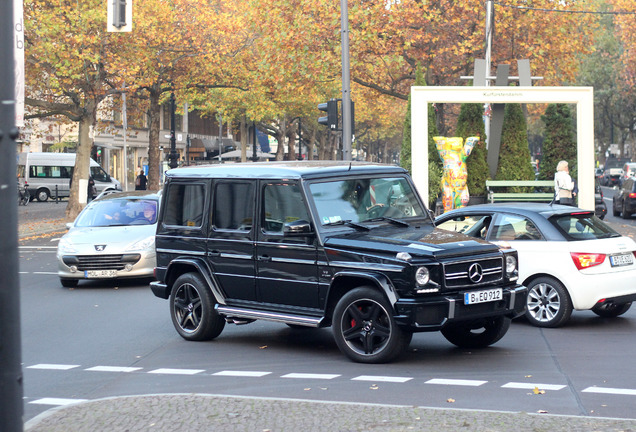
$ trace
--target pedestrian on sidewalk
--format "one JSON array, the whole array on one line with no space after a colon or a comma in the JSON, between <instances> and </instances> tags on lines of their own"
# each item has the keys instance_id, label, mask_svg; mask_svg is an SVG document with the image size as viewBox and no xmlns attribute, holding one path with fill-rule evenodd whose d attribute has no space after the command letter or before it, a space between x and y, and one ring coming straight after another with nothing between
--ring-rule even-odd
<instances>
[{"instance_id":1,"label":"pedestrian on sidewalk","mask_svg":"<svg viewBox=\"0 0 636 432\"><path fill-rule=\"evenodd\" d=\"M147 188L147 178L144 173L143 169L139 168L139 173L136 178L135 183L135 190L146 190Z\"/></svg>"}]
</instances>

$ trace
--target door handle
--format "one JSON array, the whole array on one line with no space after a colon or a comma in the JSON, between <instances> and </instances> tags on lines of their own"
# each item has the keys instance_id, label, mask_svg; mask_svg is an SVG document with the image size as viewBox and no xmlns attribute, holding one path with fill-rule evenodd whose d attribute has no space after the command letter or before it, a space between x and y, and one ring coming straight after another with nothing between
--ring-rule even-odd
<instances>
[{"instance_id":1,"label":"door handle","mask_svg":"<svg viewBox=\"0 0 636 432\"><path fill-rule=\"evenodd\" d=\"M260 261L271 261L272 258L270 256L266 255L261 255L263 256L259 256L258 259Z\"/></svg>"},{"instance_id":2,"label":"door handle","mask_svg":"<svg viewBox=\"0 0 636 432\"><path fill-rule=\"evenodd\" d=\"M219 257L221 255L220 251L216 250L214 250L210 252L209 251L208 255L214 257Z\"/></svg>"}]
</instances>

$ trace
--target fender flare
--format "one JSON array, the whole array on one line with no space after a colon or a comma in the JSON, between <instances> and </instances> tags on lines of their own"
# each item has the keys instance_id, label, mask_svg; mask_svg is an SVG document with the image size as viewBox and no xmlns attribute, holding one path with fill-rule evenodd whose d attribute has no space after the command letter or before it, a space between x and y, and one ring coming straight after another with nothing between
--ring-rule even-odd
<instances>
[{"instance_id":1,"label":"fender flare","mask_svg":"<svg viewBox=\"0 0 636 432\"><path fill-rule=\"evenodd\" d=\"M165 280L169 280L176 270L174 270L177 266L182 265L190 266L196 268L197 272L203 277L210 290L215 298L216 302L220 305L226 305L226 297L220 288L220 286L213 273L207 264L203 259L182 257L171 260L166 270L166 275Z\"/></svg>"},{"instance_id":2,"label":"fender flare","mask_svg":"<svg viewBox=\"0 0 636 432\"><path fill-rule=\"evenodd\" d=\"M383 291L392 306L396 304L398 300L398 296L393 285L388 277L382 273L376 272L348 271L342 271L335 274L332 279L331 284L332 286L336 280L343 277L349 277L360 278L368 280Z\"/></svg>"}]
</instances>

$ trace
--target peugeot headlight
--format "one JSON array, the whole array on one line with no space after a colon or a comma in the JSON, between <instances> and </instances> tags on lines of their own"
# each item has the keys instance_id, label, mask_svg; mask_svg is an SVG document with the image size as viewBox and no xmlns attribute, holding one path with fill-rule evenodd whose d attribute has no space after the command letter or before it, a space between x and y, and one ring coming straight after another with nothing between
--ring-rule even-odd
<instances>
[{"instance_id":1,"label":"peugeot headlight","mask_svg":"<svg viewBox=\"0 0 636 432\"><path fill-rule=\"evenodd\" d=\"M126 250L126 252L137 251L142 251L147 249L154 248L154 243L155 239L154 235L138 241L129 246Z\"/></svg>"},{"instance_id":2,"label":"peugeot headlight","mask_svg":"<svg viewBox=\"0 0 636 432\"><path fill-rule=\"evenodd\" d=\"M415 281L418 286L423 286L427 284L430 280L430 273L427 267L420 267L416 270L415 277Z\"/></svg>"},{"instance_id":3,"label":"peugeot headlight","mask_svg":"<svg viewBox=\"0 0 636 432\"><path fill-rule=\"evenodd\" d=\"M67 238L63 237L59 240L58 247L58 254L71 254L79 252L77 250L72 243Z\"/></svg>"}]
</instances>

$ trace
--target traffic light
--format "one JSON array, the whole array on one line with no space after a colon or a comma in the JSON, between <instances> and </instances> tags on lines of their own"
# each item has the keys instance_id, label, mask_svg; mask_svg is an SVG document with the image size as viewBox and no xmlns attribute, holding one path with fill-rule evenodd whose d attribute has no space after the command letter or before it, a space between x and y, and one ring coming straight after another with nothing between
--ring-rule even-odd
<instances>
[{"instance_id":1,"label":"traffic light","mask_svg":"<svg viewBox=\"0 0 636 432\"><path fill-rule=\"evenodd\" d=\"M97 147L97 149L96 154L99 159L102 155L102 147Z\"/></svg>"},{"instance_id":2,"label":"traffic light","mask_svg":"<svg viewBox=\"0 0 636 432\"><path fill-rule=\"evenodd\" d=\"M115 28L120 29L126 25L126 0L113 0L113 14L112 19L113 19L112 23Z\"/></svg>"},{"instance_id":3,"label":"traffic light","mask_svg":"<svg viewBox=\"0 0 636 432\"><path fill-rule=\"evenodd\" d=\"M319 110L327 112L327 116L319 117L318 122L320 124L325 125L332 130L337 130L338 126L338 102L335 98L327 102L319 104L318 107Z\"/></svg>"}]
</instances>

